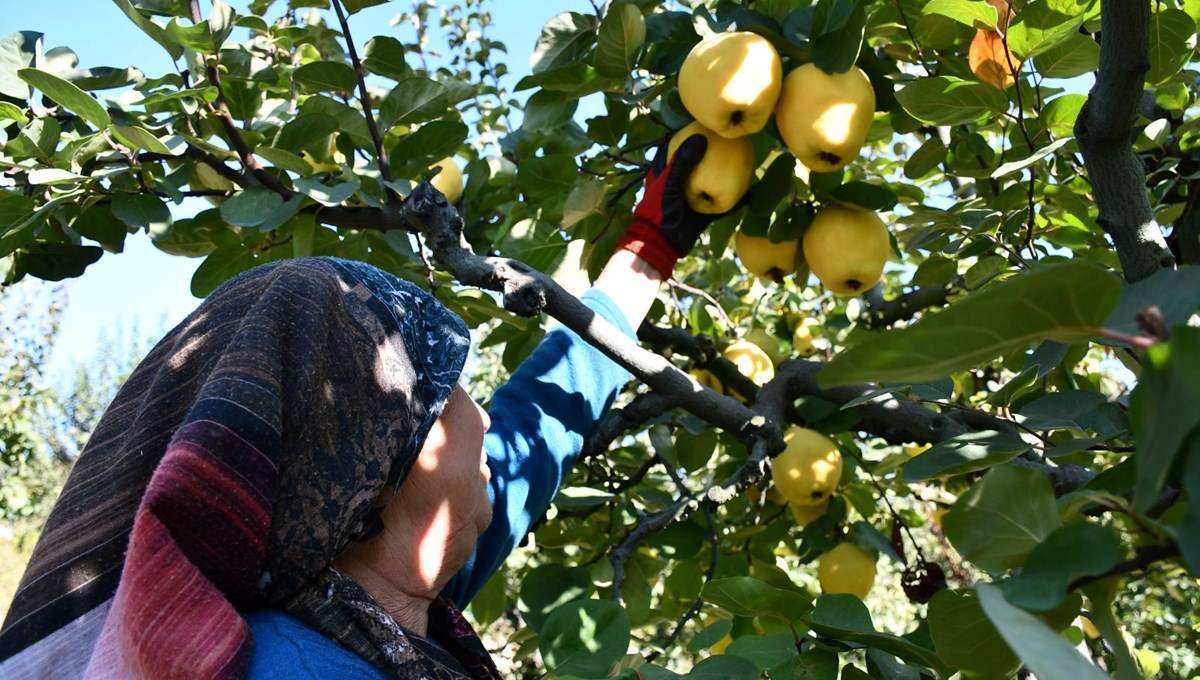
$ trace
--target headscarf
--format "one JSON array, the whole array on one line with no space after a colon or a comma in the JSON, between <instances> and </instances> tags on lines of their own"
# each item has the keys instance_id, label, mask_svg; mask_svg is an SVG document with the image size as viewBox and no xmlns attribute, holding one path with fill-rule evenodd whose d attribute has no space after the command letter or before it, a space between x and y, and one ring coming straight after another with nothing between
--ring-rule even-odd
<instances>
[{"instance_id":1,"label":"headscarf","mask_svg":"<svg viewBox=\"0 0 1200 680\"><path fill-rule=\"evenodd\" d=\"M249 659L251 634L239 611L283 607L351 649L368 651L407 645L398 626L346 625L364 617L378 618L382 608L363 613L361 602L374 603L365 591L337 598L331 562L350 542L372 536L391 491L399 489L462 371L470 339L463 321L422 290L366 264L328 258L306 258L261 265L226 282L150 351L118 392L73 469L36 546L0 634L0 675L71 677L243 677ZM460 639L462 615L440 599L430 617L430 633ZM377 653L369 660L397 676L414 658ZM492 663L475 636L463 665Z\"/></svg>"}]
</instances>

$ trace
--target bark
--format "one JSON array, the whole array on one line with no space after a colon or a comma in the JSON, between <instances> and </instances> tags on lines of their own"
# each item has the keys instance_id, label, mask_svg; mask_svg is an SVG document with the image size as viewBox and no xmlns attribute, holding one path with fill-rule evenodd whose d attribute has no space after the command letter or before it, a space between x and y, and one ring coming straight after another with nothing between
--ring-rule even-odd
<instances>
[{"instance_id":1,"label":"bark","mask_svg":"<svg viewBox=\"0 0 1200 680\"><path fill-rule=\"evenodd\" d=\"M1098 224L1111 237L1118 254L1126 280L1132 282L1147 278L1163 267L1174 267L1174 259L1154 218L1147 190L1144 164L1133 151L1134 127L1141 102L1145 75L1149 67L1150 3L1145 0L1102 0L1102 38L1100 64L1095 84L1076 122L1075 132L1099 210Z\"/></svg>"}]
</instances>

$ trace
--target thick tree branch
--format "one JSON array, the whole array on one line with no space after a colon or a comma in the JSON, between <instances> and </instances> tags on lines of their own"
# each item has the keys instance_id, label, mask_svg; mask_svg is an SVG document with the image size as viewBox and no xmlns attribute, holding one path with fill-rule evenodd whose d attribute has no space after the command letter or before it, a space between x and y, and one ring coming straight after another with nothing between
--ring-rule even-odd
<instances>
[{"instance_id":1,"label":"thick tree branch","mask_svg":"<svg viewBox=\"0 0 1200 680\"><path fill-rule=\"evenodd\" d=\"M1146 185L1144 165L1133 150L1133 128L1141 101L1145 75L1149 67L1150 3L1145 0L1102 0L1101 53L1096 82L1076 122L1075 132L1099 210L1098 223L1113 240L1126 278L1130 282L1143 280L1162 268L1174 266L1174 261L1152 212Z\"/></svg>"},{"instance_id":2,"label":"thick tree branch","mask_svg":"<svg viewBox=\"0 0 1200 680\"><path fill-rule=\"evenodd\" d=\"M700 385L666 359L642 348L547 276L518 261L503 258L475 256L462 236L462 221L453 207L427 182L423 180L404 203L404 217L426 236L436 259L462 283L503 293L505 309L526 316L545 312L590 341L607 356L632 373L653 390L674 396L680 407L735 435L751 448L756 442L769 442L772 450L782 449L782 441L777 427L748 409L735 399L721 395Z\"/></svg>"},{"instance_id":3,"label":"thick tree branch","mask_svg":"<svg viewBox=\"0 0 1200 680\"><path fill-rule=\"evenodd\" d=\"M961 279L957 279L943 286L930 286L918 288L890 300L883 300L878 303L873 303L865 309L858 320L861 325L868 329L886 328L902 320L908 320L925 309L944 306L952 292L961 284Z\"/></svg>"},{"instance_id":4,"label":"thick tree branch","mask_svg":"<svg viewBox=\"0 0 1200 680\"><path fill-rule=\"evenodd\" d=\"M1094 582L1114 576L1126 574L1142 570L1159 561L1172 558L1180 554L1178 548L1174 543L1165 545L1155 545L1139 547L1135 551L1135 557L1117 564L1102 574L1077 578L1069 584L1068 590L1073 591Z\"/></svg>"},{"instance_id":5,"label":"thick tree branch","mask_svg":"<svg viewBox=\"0 0 1200 680\"><path fill-rule=\"evenodd\" d=\"M625 433L676 407L676 401L673 395L655 392L650 392L639 395L623 408L612 412L601 423L594 434L585 441L580 457L585 460L606 451L614 441Z\"/></svg>"},{"instance_id":6,"label":"thick tree branch","mask_svg":"<svg viewBox=\"0 0 1200 680\"><path fill-rule=\"evenodd\" d=\"M1196 191L1200 189L1200 182L1189 182L1187 203L1183 213L1175 222L1172 237L1175 247L1175 253L1180 264L1200 265L1200 198L1197 198Z\"/></svg>"}]
</instances>

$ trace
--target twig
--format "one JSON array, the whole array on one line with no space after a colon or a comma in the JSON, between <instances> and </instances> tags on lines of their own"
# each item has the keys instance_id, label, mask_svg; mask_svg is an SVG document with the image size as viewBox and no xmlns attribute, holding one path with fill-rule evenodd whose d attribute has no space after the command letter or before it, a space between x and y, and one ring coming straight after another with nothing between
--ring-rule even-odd
<instances>
[{"instance_id":1,"label":"twig","mask_svg":"<svg viewBox=\"0 0 1200 680\"><path fill-rule=\"evenodd\" d=\"M708 302L716 311L718 316L726 327L731 329L736 327L721 305L708 292L683 283L672 278L668 280L668 284L671 288L683 291L701 298Z\"/></svg>"},{"instance_id":2,"label":"twig","mask_svg":"<svg viewBox=\"0 0 1200 680\"><path fill-rule=\"evenodd\" d=\"M350 31L349 25L340 0L331 0L340 23L350 59L355 71L360 100L368 128L377 151L379 172L385 182L391 182L391 174L388 160L382 137L377 125L373 114L369 95L365 81L365 75L362 63L358 56ZM394 201L396 197L393 190L385 188L389 201Z\"/></svg>"},{"instance_id":3,"label":"twig","mask_svg":"<svg viewBox=\"0 0 1200 680\"><path fill-rule=\"evenodd\" d=\"M687 623L698 614L703 605L702 597L697 597L684 615L679 621L669 637L656 649L645 657L646 663L651 663L659 657L662 649L669 649L679 637ZM705 585L714 578L717 562L719 541L712 515L711 507L706 504L704 508L706 524L709 534L711 550L709 564L704 579Z\"/></svg>"}]
</instances>

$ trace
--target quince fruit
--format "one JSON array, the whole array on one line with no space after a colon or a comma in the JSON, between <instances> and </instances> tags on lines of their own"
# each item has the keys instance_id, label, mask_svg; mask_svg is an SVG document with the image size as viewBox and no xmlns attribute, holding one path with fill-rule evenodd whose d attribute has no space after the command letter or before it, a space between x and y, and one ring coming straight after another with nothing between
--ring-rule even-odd
<instances>
[{"instance_id":1,"label":"quince fruit","mask_svg":"<svg viewBox=\"0 0 1200 680\"><path fill-rule=\"evenodd\" d=\"M828 172L840 169L858 157L873 118L875 106L875 96L869 78L859 67L853 65L847 73L827 74L814 64L801 65L786 76L775 112L779 131L788 148L805 167L818 172Z\"/></svg>"},{"instance_id":2,"label":"quince fruit","mask_svg":"<svg viewBox=\"0 0 1200 680\"><path fill-rule=\"evenodd\" d=\"M971 70L980 81L991 85L999 89L1006 89L1015 83L1014 74L1020 71L1022 63L1006 46L1004 38L996 30L978 29L969 49L968 57Z\"/></svg>"},{"instance_id":3,"label":"quince fruit","mask_svg":"<svg viewBox=\"0 0 1200 680\"><path fill-rule=\"evenodd\" d=\"M463 175L461 170L452 158L446 158L432 165L430 169L441 168L440 172L430 180L432 186L444 195L449 203L454 204L461 198L463 191Z\"/></svg>"},{"instance_id":4,"label":"quince fruit","mask_svg":"<svg viewBox=\"0 0 1200 680\"><path fill-rule=\"evenodd\" d=\"M718 392L723 392L723 384L712 373L707 370L698 368L694 368L687 373L700 384Z\"/></svg>"},{"instance_id":5,"label":"quince fruit","mask_svg":"<svg viewBox=\"0 0 1200 680\"><path fill-rule=\"evenodd\" d=\"M698 122L693 122L674 134L668 145L668 163L682 143L694 134L704 134L708 143L704 156L693 170L685 185L685 195L688 205L697 212L708 214L724 213L732 209L741 199L751 184L755 165L753 145L748 138L726 139Z\"/></svg>"},{"instance_id":6,"label":"quince fruit","mask_svg":"<svg viewBox=\"0 0 1200 680\"><path fill-rule=\"evenodd\" d=\"M878 282L891 250L890 238L884 222L875 212L855 206L843 205L828 205L820 210L803 238L803 253L811 271L829 290L839 295L856 295L866 291Z\"/></svg>"},{"instance_id":7,"label":"quince fruit","mask_svg":"<svg viewBox=\"0 0 1200 680\"><path fill-rule=\"evenodd\" d=\"M815 319L809 318L805 318L794 328L792 343L793 351L800 356L807 357L812 355L818 350L814 343L814 336L811 329L820 324Z\"/></svg>"},{"instance_id":8,"label":"quince fruit","mask_svg":"<svg viewBox=\"0 0 1200 680\"><path fill-rule=\"evenodd\" d=\"M760 130L765 126L780 95L782 83L782 65L779 55L769 41L755 33L731 32L714 35L699 42L687 56L678 73L678 90L683 104L695 119L721 136L728 138L744 137Z\"/></svg>"},{"instance_id":9,"label":"quince fruit","mask_svg":"<svg viewBox=\"0 0 1200 680\"><path fill-rule=\"evenodd\" d=\"M876 573L875 560L866 552L852 543L839 544L818 558L818 577L823 593L828 594L850 593L861 599L865 599L874 583Z\"/></svg>"},{"instance_id":10,"label":"quince fruit","mask_svg":"<svg viewBox=\"0 0 1200 680\"><path fill-rule=\"evenodd\" d=\"M786 446L784 451L769 461L774 486L791 504L805 506L818 505L827 501L837 485L842 473L842 456L833 440L813 430L792 425L785 433L784 439Z\"/></svg>"},{"instance_id":11,"label":"quince fruit","mask_svg":"<svg viewBox=\"0 0 1200 680\"><path fill-rule=\"evenodd\" d=\"M794 518L798 526L803 527L809 524L824 515L828 511L829 501L827 497L825 500L815 505L802 505L794 503L789 503L789 507Z\"/></svg>"},{"instance_id":12,"label":"quince fruit","mask_svg":"<svg viewBox=\"0 0 1200 680\"><path fill-rule=\"evenodd\" d=\"M732 362L737 368L739 372L746 376L757 385L761 386L773 379L775 374L774 367L769 356L760 347L745 339L739 339L732 343L722 352L722 356Z\"/></svg>"},{"instance_id":13,"label":"quince fruit","mask_svg":"<svg viewBox=\"0 0 1200 680\"><path fill-rule=\"evenodd\" d=\"M739 230L735 238L735 251L744 268L754 275L772 280L779 285L785 277L794 273L796 255L799 248L799 239L786 240L775 244L766 237L750 236Z\"/></svg>"},{"instance_id":14,"label":"quince fruit","mask_svg":"<svg viewBox=\"0 0 1200 680\"><path fill-rule=\"evenodd\" d=\"M767 355L773 364L777 365L787 358L780 344L779 339L766 329L759 327L750 330L745 333L745 339L760 347Z\"/></svg>"}]
</instances>

